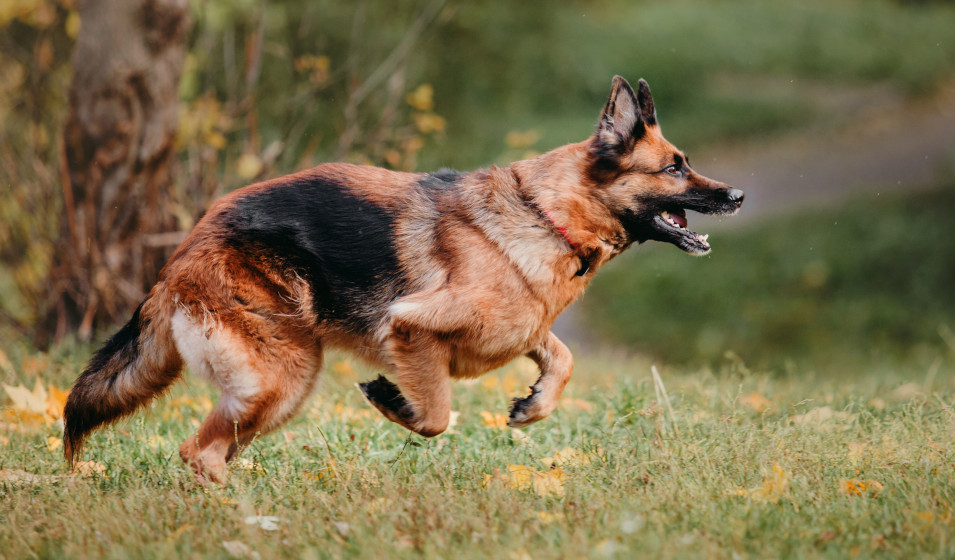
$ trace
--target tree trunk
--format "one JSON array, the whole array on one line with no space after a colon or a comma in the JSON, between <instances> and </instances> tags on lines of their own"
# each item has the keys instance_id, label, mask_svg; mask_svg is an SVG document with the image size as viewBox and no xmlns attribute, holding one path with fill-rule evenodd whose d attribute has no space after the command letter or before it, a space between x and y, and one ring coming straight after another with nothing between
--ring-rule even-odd
<instances>
[{"instance_id":1,"label":"tree trunk","mask_svg":"<svg viewBox=\"0 0 955 560\"><path fill-rule=\"evenodd\" d=\"M168 248L147 246L148 236L176 229L169 210L175 138L177 127L178 84L184 59L186 35L191 22L187 0L83 0L79 6L81 28L74 51L68 115L64 128L61 159L64 200L64 217L50 280L51 295L37 339L58 339L74 330L81 339L89 339L94 328L124 322L154 282L168 255Z\"/></svg>"}]
</instances>

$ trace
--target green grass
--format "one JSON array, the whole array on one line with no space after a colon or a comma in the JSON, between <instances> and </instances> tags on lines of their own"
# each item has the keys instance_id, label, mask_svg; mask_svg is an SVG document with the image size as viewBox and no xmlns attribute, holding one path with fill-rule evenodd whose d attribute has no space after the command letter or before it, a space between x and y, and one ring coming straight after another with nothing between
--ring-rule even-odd
<instances>
[{"instance_id":1,"label":"green grass","mask_svg":"<svg viewBox=\"0 0 955 560\"><path fill-rule=\"evenodd\" d=\"M733 231L716 231L711 237L712 255L695 260L668 245L652 243L632 250L598 275L582 306L600 339L619 343L671 362L694 363L718 360L730 349L750 363L778 369L789 362L834 371L847 367L856 371L875 364L885 366L912 360L926 366L955 342L955 241L949 223L955 208L955 184L931 191L859 196L832 206L768 220Z\"/></svg>"},{"instance_id":2,"label":"green grass","mask_svg":"<svg viewBox=\"0 0 955 560\"><path fill-rule=\"evenodd\" d=\"M58 477L31 483L0 481L0 556L7 558L105 557L109 558L230 557L224 542L238 541L265 558L604 558L609 557L740 558L953 557L952 527L955 387L950 361L932 371L914 368L844 377L803 373L785 378L751 371L738 361L718 369L664 368L661 372L674 413L657 400L646 361L582 358L566 394L593 406L586 411L579 400L565 404L550 418L526 430L524 443L509 430L485 426L480 411L504 413L507 401L534 378L524 362L472 384L456 384L453 408L461 413L453 431L431 440L412 437L365 406L352 384L373 374L334 358L315 399L289 426L258 440L243 453L244 466L233 467L227 484L204 489L195 485L175 452L214 397L205 385L189 379L150 409L92 437L85 456L106 466L102 475L68 477L59 452L48 451L48 438L60 436L56 425L1 432L10 442L0 444L0 468ZM563 496L513 488L484 478L515 463L547 472L540 459L567 447L590 454L590 463L564 466ZM58 356L14 367L2 379L31 386L36 375L55 385L65 386L87 355L84 349L61 348ZM881 483L881 491L846 496L841 489L850 478ZM254 515L278 517L276 531L266 531L244 521ZM772 403L761 413L754 392Z\"/></svg>"}]
</instances>

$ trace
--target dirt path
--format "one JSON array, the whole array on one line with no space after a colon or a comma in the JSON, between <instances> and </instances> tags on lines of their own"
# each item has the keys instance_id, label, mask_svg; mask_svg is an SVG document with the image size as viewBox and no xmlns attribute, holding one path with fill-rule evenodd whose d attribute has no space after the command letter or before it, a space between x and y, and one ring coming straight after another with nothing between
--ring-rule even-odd
<instances>
[{"instance_id":1,"label":"dirt path","mask_svg":"<svg viewBox=\"0 0 955 560\"><path fill-rule=\"evenodd\" d=\"M830 204L853 193L868 192L874 195L891 190L921 187L941 178L955 176L955 84L931 99L914 106L901 96L874 95L862 101L851 121L839 130L822 132L800 132L790 136L728 147L715 147L693 155L694 167L704 174L743 189L746 193L746 201L740 214L726 221L693 214L689 217L691 230L711 232L715 229L739 227L747 222L813 205ZM592 346L579 319L577 306L572 306L559 317L553 328L554 332L572 347Z\"/></svg>"}]
</instances>

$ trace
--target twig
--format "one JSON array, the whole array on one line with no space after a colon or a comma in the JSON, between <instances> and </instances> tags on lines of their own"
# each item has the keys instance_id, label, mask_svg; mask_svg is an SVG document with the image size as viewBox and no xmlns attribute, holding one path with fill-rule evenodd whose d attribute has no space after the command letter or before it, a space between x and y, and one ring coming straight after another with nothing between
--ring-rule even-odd
<instances>
[{"instance_id":1,"label":"twig","mask_svg":"<svg viewBox=\"0 0 955 560\"><path fill-rule=\"evenodd\" d=\"M325 444L326 450L328 454L331 459L331 464L332 470L339 482L342 484L343 480L337 468L338 462L332 450L329 442L321 427L316 424L315 427L319 432Z\"/></svg>"},{"instance_id":2,"label":"twig","mask_svg":"<svg viewBox=\"0 0 955 560\"><path fill-rule=\"evenodd\" d=\"M679 430L675 420L675 415L669 398L662 380L655 365L651 365L651 371L658 399L665 403L675 433L679 436Z\"/></svg>"},{"instance_id":3,"label":"twig","mask_svg":"<svg viewBox=\"0 0 955 560\"><path fill-rule=\"evenodd\" d=\"M391 463L393 469L397 463L403 455L406 449L411 443L413 434L410 432L402 448L399 453Z\"/></svg>"}]
</instances>

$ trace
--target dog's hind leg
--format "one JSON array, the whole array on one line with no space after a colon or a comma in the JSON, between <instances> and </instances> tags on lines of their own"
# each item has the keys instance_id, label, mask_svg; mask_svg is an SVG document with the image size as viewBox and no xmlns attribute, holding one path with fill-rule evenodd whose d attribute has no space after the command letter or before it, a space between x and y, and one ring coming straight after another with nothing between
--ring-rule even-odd
<instances>
[{"instance_id":1,"label":"dog's hind leg","mask_svg":"<svg viewBox=\"0 0 955 560\"><path fill-rule=\"evenodd\" d=\"M523 427L538 421L550 415L556 408L563 390L570 379L573 367L573 358L568 348L551 332L543 343L527 355L539 365L541 374L536 383L530 387L531 393L528 397L515 399L511 407L508 425L512 427Z\"/></svg>"},{"instance_id":2,"label":"dog's hind leg","mask_svg":"<svg viewBox=\"0 0 955 560\"><path fill-rule=\"evenodd\" d=\"M450 417L450 381L449 364L450 358L447 345L428 332L416 329L395 328L389 338L388 346L396 384L380 376L375 380L358 385L368 401L390 420L425 437L433 437L447 430Z\"/></svg>"},{"instance_id":3,"label":"dog's hind leg","mask_svg":"<svg viewBox=\"0 0 955 560\"><path fill-rule=\"evenodd\" d=\"M178 313L173 320L174 336L178 347L191 371L207 378L221 389L220 400L196 432L180 446L180 456L194 471L199 483L224 482L226 475L226 463L233 458L240 447L248 443L258 434L274 429L295 413L314 386L321 361L317 345L311 348L295 344L286 339L280 341L274 338L264 345L262 333L247 333L241 336L221 326L210 327L196 323L184 315Z\"/></svg>"},{"instance_id":4,"label":"dog's hind leg","mask_svg":"<svg viewBox=\"0 0 955 560\"><path fill-rule=\"evenodd\" d=\"M247 370L233 370L227 373L230 381L220 384L222 391L220 400L194 435L189 437L180 447L180 456L195 472L198 481L203 484L208 481L224 482L226 477L226 463L235 458L240 450L251 442L257 435L266 433L281 425L297 412L314 386L317 376L318 366L293 369L270 369L266 364L259 364L263 369ZM236 381L242 376L248 390L238 387Z\"/></svg>"},{"instance_id":5,"label":"dog's hind leg","mask_svg":"<svg viewBox=\"0 0 955 560\"><path fill-rule=\"evenodd\" d=\"M233 460L243 448L259 435L274 430L286 422L299 411L306 400L313 392L321 369L322 357L320 345L308 351L302 350L300 360L301 364L291 370L285 369L286 375L271 387L271 394L276 396L255 427L240 431L234 429L233 438L226 456L226 462ZM285 351L290 352L285 359L296 352L286 346ZM279 369L283 366L278 364Z\"/></svg>"}]
</instances>

